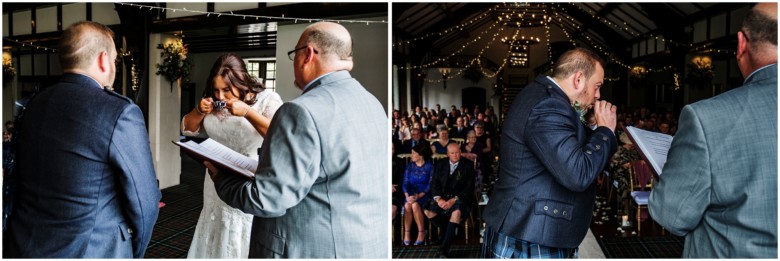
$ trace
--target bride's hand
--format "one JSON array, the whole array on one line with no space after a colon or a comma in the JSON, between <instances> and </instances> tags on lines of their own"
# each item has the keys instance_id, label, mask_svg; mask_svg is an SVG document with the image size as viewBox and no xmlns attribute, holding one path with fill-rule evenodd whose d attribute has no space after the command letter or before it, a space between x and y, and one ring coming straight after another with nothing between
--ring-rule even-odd
<instances>
[{"instance_id":1,"label":"bride's hand","mask_svg":"<svg viewBox=\"0 0 780 261\"><path fill-rule=\"evenodd\" d=\"M231 100L227 101L226 106L226 107L232 115L237 116L244 117L248 114L251 109L251 107L242 101L235 99L236 100Z\"/></svg>"},{"instance_id":2,"label":"bride's hand","mask_svg":"<svg viewBox=\"0 0 780 261\"><path fill-rule=\"evenodd\" d=\"M213 106L213 102L212 98L208 97L210 98L204 98L200 100L199 107L197 107L197 110L202 114L207 114L211 113L214 107Z\"/></svg>"}]
</instances>

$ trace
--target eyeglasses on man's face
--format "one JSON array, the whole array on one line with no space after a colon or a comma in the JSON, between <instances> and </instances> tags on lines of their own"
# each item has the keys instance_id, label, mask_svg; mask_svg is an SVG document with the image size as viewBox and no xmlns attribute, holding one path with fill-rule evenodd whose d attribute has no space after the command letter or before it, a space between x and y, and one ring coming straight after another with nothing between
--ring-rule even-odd
<instances>
[{"instance_id":1,"label":"eyeglasses on man's face","mask_svg":"<svg viewBox=\"0 0 780 261\"><path fill-rule=\"evenodd\" d=\"M308 46L303 46L295 49L288 52L287 51L288 58L292 61L293 61L295 56L294 54L298 51L306 49L309 46L307 45ZM316 55L317 53L318 55L318 51L316 49L312 48L312 49Z\"/></svg>"}]
</instances>

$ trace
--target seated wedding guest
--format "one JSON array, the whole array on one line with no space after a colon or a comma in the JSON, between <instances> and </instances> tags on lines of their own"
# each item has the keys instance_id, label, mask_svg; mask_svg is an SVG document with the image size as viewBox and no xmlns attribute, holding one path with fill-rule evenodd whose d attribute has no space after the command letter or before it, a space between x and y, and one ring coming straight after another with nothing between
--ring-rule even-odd
<instances>
[{"instance_id":1,"label":"seated wedding guest","mask_svg":"<svg viewBox=\"0 0 780 261\"><path fill-rule=\"evenodd\" d=\"M472 130L468 132L465 142L461 147L461 156L474 162L475 162L475 194L479 194L481 192L483 177L482 166L485 165L484 161L485 161L482 150L482 145L476 141L476 133Z\"/></svg>"},{"instance_id":2,"label":"seated wedding guest","mask_svg":"<svg viewBox=\"0 0 780 261\"><path fill-rule=\"evenodd\" d=\"M680 114L678 131L674 136L662 174L651 193L649 200L649 211L653 219L673 234L686 237L682 258L765 258L777 259L778 234L777 167L777 98L778 92L777 69L777 19L778 7L777 2L755 4L745 15L741 29L737 34L736 62L744 79L743 85L711 98L684 106Z\"/></svg>"},{"instance_id":3,"label":"seated wedding guest","mask_svg":"<svg viewBox=\"0 0 780 261\"><path fill-rule=\"evenodd\" d=\"M489 135L485 133L484 127L484 123L479 122L475 124L474 129L478 143L481 143L483 147L483 153L484 155L488 155L491 153L492 149L492 142Z\"/></svg>"},{"instance_id":4,"label":"seated wedding guest","mask_svg":"<svg viewBox=\"0 0 780 261\"><path fill-rule=\"evenodd\" d=\"M13 121L9 120L4 123L5 129L7 131L11 131L11 132L13 131L14 123Z\"/></svg>"},{"instance_id":5,"label":"seated wedding guest","mask_svg":"<svg viewBox=\"0 0 780 261\"><path fill-rule=\"evenodd\" d=\"M393 128L397 128L399 127L401 123L400 122L400 112L397 110L393 110L392 113L392 126Z\"/></svg>"},{"instance_id":6,"label":"seated wedding guest","mask_svg":"<svg viewBox=\"0 0 780 261\"><path fill-rule=\"evenodd\" d=\"M8 234L4 238L3 258L143 258L159 213L158 204L161 196L156 177L146 125L140 109L131 99L104 88L115 84L117 49L114 43L114 32L107 26L92 21L80 21L69 26L61 33L57 51L63 74L59 81L36 95L27 103L21 123L17 126L19 143L14 208L8 220Z\"/></svg>"},{"instance_id":7,"label":"seated wedding guest","mask_svg":"<svg viewBox=\"0 0 780 261\"><path fill-rule=\"evenodd\" d=\"M408 118L404 117L402 117L400 121L400 125L398 129L399 134L398 132L399 141L403 143L404 142L410 140L411 138L410 126Z\"/></svg>"},{"instance_id":8,"label":"seated wedding guest","mask_svg":"<svg viewBox=\"0 0 780 261\"><path fill-rule=\"evenodd\" d=\"M429 194L431 178L434 170L431 158L431 153L430 148L427 144L421 143L414 147L412 150L411 162L407 165L404 175L403 190L405 196L404 215L404 245L410 245L411 241L410 231L412 220L414 220L418 229L418 233L415 245L423 245L426 232L423 216L422 207L430 198Z\"/></svg>"},{"instance_id":9,"label":"seated wedding guest","mask_svg":"<svg viewBox=\"0 0 780 261\"><path fill-rule=\"evenodd\" d=\"M449 118L445 117L439 117L442 119L441 123L444 127L445 128L449 130L449 129L453 127L453 126L450 122Z\"/></svg>"},{"instance_id":10,"label":"seated wedding guest","mask_svg":"<svg viewBox=\"0 0 780 261\"><path fill-rule=\"evenodd\" d=\"M212 65L204 92L204 96L193 110L182 118L182 132L184 136L209 138L235 151L253 158L258 158L258 150L261 146L274 114L282 104L280 96L275 92L265 90L263 85L250 75L242 58L234 53L221 55ZM211 178L204 178L203 205L188 252L188 258L247 258L249 254L249 245L253 216L228 205L219 198ZM224 108L216 106L217 101L225 102Z\"/></svg>"},{"instance_id":11,"label":"seated wedding guest","mask_svg":"<svg viewBox=\"0 0 780 261\"><path fill-rule=\"evenodd\" d=\"M464 118L460 117L456 117L456 125L454 126L450 129L450 133L452 138L466 138L466 137L467 132L468 134L469 128L465 126L465 122Z\"/></svg>"},{"instance_id":12,"label":"seated wedding guest","mask_svg":"<svg viewBox=\"0 0 780 261\"><path fill-rule=\"evenodd\" d=\"M495 125L497 125L498 121L498 120L494 112L493 113L493 108L492 106L488 106L488 107L485 111L485 118L489 119L489 121Z\"/></svg>"},{"instance_id":13,"label":"seated wedding guest","mask_svg":"<svg viewBox=\"0 0 780 261\"><path fill-rule=\"evenodd\" d=\"M495 124L493 122L490 118L486 117L485 118L483 114L481 122L483 123L483 125L484 129L487 135L492 136L497 136Z\"/></svg>"},{"instance_id":14,"label":"seated wedding guest","mask_svg":"<svg viewBox=\"0 0 780 261\"><path fill-rule=\"evenodd\" d=\"M411 153L412 149L418 145L421 144L425 144L426 146L430 146L429 142L423 138L423 137L419 128L413 128L410 133L411 138L403 143L401 153Z\"/></svg>"},{"instance_id":15,"label":"seated wedding guest","mask_svg":"<svg viewBox=\"0 0 780 261\"><path fill-rule=\"evenodd\" d=\"M450 112L448 114L448 118L450 118L450 120L454 122L456 118L458 118L461 116L460 112L455 105L452 105L451 108Z\"/></svg>"},{"instance_id":16,"label":"seated wedding guest","mask_svg":"<svg viewBox=\"0 0 780 261\"><path fill-rule=\"evenodd\" d=\"M658 128L659 132L664 134L671 135L670 128L670 127L669 123L664 122L658 125L660 126Z\"/></svg>"},{"instance_id":17,"label":"seated wedding guest","mask_svg":"<svg viewBox=\"0 0 780 261\"><path fill-rule=\"evenodd\" d=\"M619 137L619 141L623 143L617 150L610 160L609 164L606 168L611 178L617 181L618 187L615 189L618 196L618 205L620 206L621 214L628 214L631 203L630 188L630 171L633 162L641 159L633 144L625 132L622 132Z\"/></svg>"},{"instance_id":18,"label":"seated wedding guest","mask_svg":"<svg viewBox=\"0 0 780 261\"><path fill-rule=\"evenodd\" d=\"M449 138L449 130L446 130L448 129L442 127L439 130L438 140L434 141L431 146L434 153L443 154L447 153L446 146L451 143L456 142Z\"/></svg>"},{"instance_id":19,"label":"seated wedding guest","mask_svg":"<svg viewBox=\"0 0 780 261\"><path fill-rule=\"evenodd\" d=\"M431 138L436 131L434 127L430 125L429 118L430 117L421 117L420 120L420 129L422 132L424 136L424 138Z\"/></svg>"},{"instance_id":20,"label":"seated wedding guest","mask_svg":"<svg viewBox=\"0 0 780 261\"><path fill-rule=\"evenodd\" d=\"M447 146L447 152L448 160L442 161L436 166L436 170L431 181L431 194L433 198L425 207L425 215L431 220L433 224L445 230L438 253L440 257L447 258L449 249L456 230L468 216L474 197L473 191L474 185L474 165L469 159L461 159L460 149L457 143L452 143Z\"/></svg>"}]
</instances>

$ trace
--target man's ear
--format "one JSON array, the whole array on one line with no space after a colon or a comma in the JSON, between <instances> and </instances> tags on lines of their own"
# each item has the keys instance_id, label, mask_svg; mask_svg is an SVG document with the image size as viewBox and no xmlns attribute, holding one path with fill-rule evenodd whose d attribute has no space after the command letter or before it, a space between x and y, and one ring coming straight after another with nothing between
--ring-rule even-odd
<instances>
[{"instance_id":1,"label":"man's ear","mask_svg":"<svg viewBox=\"0 0 780 261\"><path fill-rule=\"evenodd\" d=\"M572 78L572 85L574 89L575 90L579 91L581 88L581 86L584 86L584 74L580 71L576 71L578 72L575 72Z\"/></svg>"},{"instance_id":2,"label":"man's ear","mask_svg":"<svg viewBox=\"0 0 780 261\"><path fill-rule=\"evenodd\" d=\"M313 47L309 46L307 46L305 50L307 55L304 62L306 64L311 63L314 58L315 52Z\"/></svg>"},{"instance_id":3,"label":"man's ear","mask_svg":"<svg viewBox=\"0 0 780 261\"><path fill-rule=\"evenodd\" d=\"M748 52L749 46L748 38L746 36L744 32L740 31L739 30L738 35L737 56L736 56L738 60L740 59Z\"/></svg>"},{"instance_id":4,"label":"man's ear","mask_svg":"<svg viewBox=\"0 0 780 261\"><path fill-rule=\"evenodd\" d=\"M110 66L109 62L114 62L112 61L107 61L111 58L110 57L107 51L102 51L98 56L98 66L101 71L102 72L106 72L110 71Z\"/></svg>"}]
</instances>

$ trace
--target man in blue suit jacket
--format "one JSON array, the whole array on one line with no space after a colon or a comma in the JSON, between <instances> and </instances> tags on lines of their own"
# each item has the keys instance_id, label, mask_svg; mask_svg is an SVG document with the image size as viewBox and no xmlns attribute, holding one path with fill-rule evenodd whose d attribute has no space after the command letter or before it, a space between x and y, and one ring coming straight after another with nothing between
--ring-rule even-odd
<instances>
[{"instance_id":1,"label":"man in blue suit jacket","mask_svg":"<svg viewBox=\"0 0 780 261\"><path fill-rule=\"evenodd\" d=\"M59 82L40 93L29 102L20 127L20 144L18 168L17 201L9 223L11 246L5 257L42 258L142 258L146 249L158 214L158 203L161 195L157 185L147 133L141 111L131 100L104 88L113 84L115 72L115 59L117 54L113 40L113 32L106 26L92 22L80 22L70 26L62 35L59 48L60 60L64 73Z\"/></svg>"},{"instance_id":2,"label":"man in blue suit jacket","mask_svg":"<svg viewBox=\"0 0 780 261\"><path fill-rule=\"evenodd\" d=\"M605 101L598 101L604 73L602 60L595 54L587 49L578 48L564 53L555 64L552 77L542 75L518 94L507 115L501 140L501 161L499 177L483 216L487 226L483 248L483 257L508 258L569 258L577 256L577 249L584 238L591 220L596 188L594 182L617 148L617 140L614 133L616 122L616 107ZM594 109L598 128L590 130L582 117L592 105Z\"/></svg>"},{"instance_id":3,"label":"man in blue suit jacket","mask_svg":"<svg viewBox=\"0 0 780 261\"><path fill-rule=\"evenodd\" d=\"M777 25L777 3L759 3L747 13L741 30L738 34L737 60L740 70L745 78L743 86L709 99L685 106L680 115L679 130L674 138L661 177L649 198L649 211L654 220L674 234L686 237L683 258L777 258Z\"/></svg>"}]
</instances>

